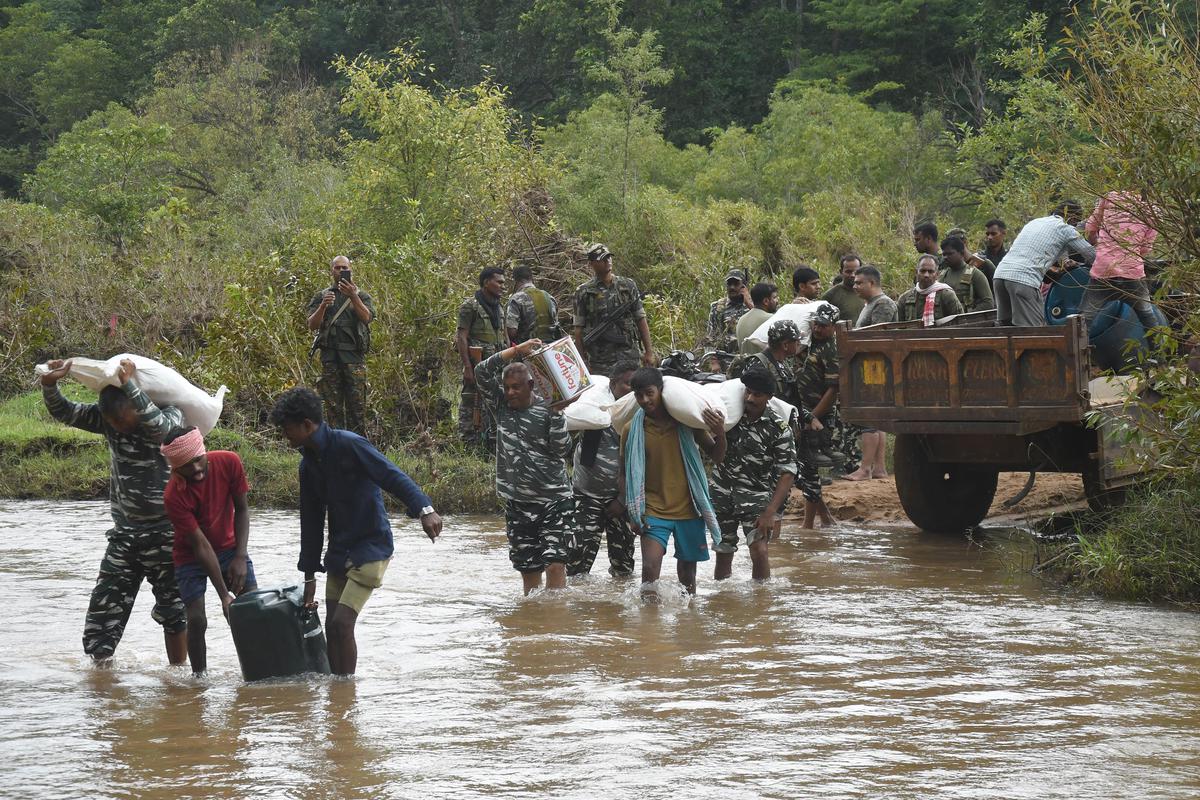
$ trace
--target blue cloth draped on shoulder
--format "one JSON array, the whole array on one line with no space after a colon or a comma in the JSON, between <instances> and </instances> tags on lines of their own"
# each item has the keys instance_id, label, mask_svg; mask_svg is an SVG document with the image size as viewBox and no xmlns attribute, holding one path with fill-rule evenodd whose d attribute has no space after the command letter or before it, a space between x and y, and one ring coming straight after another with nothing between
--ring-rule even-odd
<instances>
[{"instance_id":1,"label":"blue cloth draped on shoulder","mask_svg":"<svg viewBox=\"0 0 1200 800\"><path fill-rule=\"evenodd\" d=\"M629 425L624 456L625 472L625 502L630 522L642 528L646 505L645 486L645 412L639 408L635 413ZM678 437L692 503L699 517L703 520L715 547L719 543L721 535L711 500L708 483L702 459L692 430L680 424Z\"/></svg>"}]
</instances>

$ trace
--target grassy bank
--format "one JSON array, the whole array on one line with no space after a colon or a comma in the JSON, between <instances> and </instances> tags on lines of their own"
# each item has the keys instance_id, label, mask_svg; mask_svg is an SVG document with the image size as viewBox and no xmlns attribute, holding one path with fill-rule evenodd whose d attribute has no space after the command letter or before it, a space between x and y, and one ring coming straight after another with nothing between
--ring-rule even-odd
<instances>
[{"instance_id":1,"label":"grassy bank","mask_svg":"<svg viewBox=\"0 0 1200 800\"><path fill-rule=\"evenodd\" d=\"M1200 607L1200 482L1183 481L1142 488L1132 493L1123 507L1077 526L1077 541L1069 544L1056 560L1058 565L1052 570L1062 581L1106 597L1117 599L1175 603L1191 607Z\"/></svg>"},{"instance_id":2,"label":"grassy bank","mask_svg":"<svg viewBox=\"0 0 1200 800\"><path fill-rule=\"evenodd\" d=\"M102 437L67 427L50 418L37 391L0 402L0 497L19 499L94 499L107 497L109 461L107 448ZM442 513L466 513L495 512L498 507L494 491L494 471L492 463L456 449L417 452L403 447L387 451L387 455L428 493ZM251 504L262 507L297 507L299 454L284 447L278 438L267 433L234 431L218 428L207 437L208 448L236 451L244 461L251 486ZM63 383L64 393L72 399L89 403L95 395L78 385Z\"/></svg>"}]
</instances>

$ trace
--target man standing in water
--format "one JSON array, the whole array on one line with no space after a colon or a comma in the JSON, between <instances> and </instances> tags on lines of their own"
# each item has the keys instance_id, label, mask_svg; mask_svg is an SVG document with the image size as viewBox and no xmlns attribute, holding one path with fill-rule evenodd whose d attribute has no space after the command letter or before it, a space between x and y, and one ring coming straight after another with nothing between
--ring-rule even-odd
<instances>
[{"instance_id":1,"label":"man standing in water","mask_svg":"<svg viewBox=\"0 0 1200 800\"><path fill-rule=\"evenodd\" d=\"M270 417L289 444L303 452L299 468L301 541L298 569L305 574L304 602L315 607L316 572L327 571L325 588L328 652L332 673L351 676L356 670L357 652L355 624L373 590L380 586L394 550L392 533L383 502L381 488L402 502L410 518L419 518L424 533L434 542L442 531L442 521L428 496L405 474L362 437L352 432L332 428L323 421L320 397L306 387L296 387L278 397ZM326 518L328 522L328 546L322 561Z\"/></svg>"},{"instance_id":2,"label":"man standing in water","mask_svg":"<svg viewBox=\"0 0 1200 800\"><path fill-rule=\"evenodd\" d=\"M662 395L663 381L661 372L654 368L642 368L633 374L630 383L639 407L628 427L622 432L619 496L623 497L630 522L641 537L643 591L647 596L655 594L644 586L658 580L669 540L674 537L678 579L689 594L696 594L696 563L709 560L706 532L718 539L720 535L699 450L703 449L712 461L719 464L725 456L726 440L722 415L707 408L702 414L709 431L694 431L677 423L669 414Z\"/></svg>"},{"instance_id":3,"label":"man standing in water","mask_svg":"<svg viewBox=\"0 0 1200 800\"><path fill-rule=\"evenodd\" d=\"M532 373L527 365L515 359L527 357L543 343L535 339L505 349L480 363L476 369L476 381L482 401L496 419L496 492L505 502L506 529L511 565L521 573L525 595L541 586L544 571L548 590L566 587L566 565L576 550L573 497L564 464L572 442L562 416L535 399Z\"/></svg>"},{"instance_id":4,"label":"man standing in water","mask_svg":"<svg viewBox=\"0 0 1200 800\"><path fill-rule=\"evenodd\" d=\"M752 564L752 578L764 581L771 576L767 548L775 527L776 517L783 509L798 471L794 436L788 424L769 404L776 390L775 381L765 369L753 368L744 373L741 379L745 387L744 412L737 425L727 432L727 447L724 459L712 471L711 486L713 505L721 531L721 542L715 547L717 554L714 578L720 580L730 577L732 561L737 548L739 524L750 553Z\"/></svg>"},{"instance_id":5,"label":"man standing in water","mask_svg":"<svg viewBox=\"0 0 1200 800\"><path fill-rule=\"evenodd\" d=\"M610 574L619 577L633 575L635 535L625 520L623 503L617 494L619 451L619 435L610 424L609 428L583 431L575 447L572 481L574 495L576 524L580 535L579 549L568 567L568 575L586 574L590 572L603 534L607 541ZM635 361L618 362L613 369L609 384L613 399L619 399L631 391L629 380L638 367Z\"/></svg>"},{"instance_id":6,"label":"man standing in water","mask_svg":"<svg viewBox=\"0 0 1200 800\"><path fill-rule=\"evenodd\" d=\"M175 574L181 598L186 607L189 661L194 675L205 673L207 664L205 635L207 624L204 602L206 583L210 581L218 595L225 618L234 596L257 588L253 565L247 554L249 528L248 487L243 463L237 454L227 451L206 452L202 434L194 427L173 430L159 448L173 471L163 496L166 512L174 528L174 552Z\"/></svg>"},{"instance_id":7,"label":"man standing in water","mask_svg":"<svg viewBox=\"0 0 1200 800\"><path fill-rule=\"evenodd\" d=\"M143 578L150 582L156 600L151 617L163 627L168 661L173 665L184 664L187 654L185 610L176 585L172 556L171 526L163 508L163 493L170 471L158 448L170 430L182 424L182 413L170 406L159 408L131 380L137 366L129 359L120 361L119 386L108 386L100 391L97 404L81 404L68 401L56 384L70 372L70 361L50 361L50 371L41 377L43 400L53 418L78 429L105 435L110 454L110 506L114 527L107 532L108 543L88 608L83 637L84 651L98 662L111 658L121 639Z\"/></svg>"}]
</instances>

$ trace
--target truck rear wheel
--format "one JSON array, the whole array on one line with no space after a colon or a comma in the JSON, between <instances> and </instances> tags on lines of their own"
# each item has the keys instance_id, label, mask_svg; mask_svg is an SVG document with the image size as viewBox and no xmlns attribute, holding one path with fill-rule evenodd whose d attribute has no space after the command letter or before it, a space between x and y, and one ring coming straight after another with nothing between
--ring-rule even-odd
<instances>
[{"instance_id":1,"label":"truck rear wheel","mask_svg":"<svg viewBox=\"0 0 1200 800\"><path fill-rule=\"evenodd\" d=\"M1123 486L1107 489L1097 467L1092 465L1082 473L1082 478L1085 495L1089 507L1093 512L1100 513L1112 511L1124 505L1129 488Z\"/></svg>"},{"instance_id":2,"label":"truck rear wheel","mask_svg":"<svg viewBox=\"0 0 1200 800\"><path fill-rule=\"evenodd\" d=\"M997 489L998 469L977 465L932 463L917 434L898 434L895 439L894 470L898 496L906 515L919 528L934 533L960 533L976 525L986 517Z\"/></svg>"}]
</instances>

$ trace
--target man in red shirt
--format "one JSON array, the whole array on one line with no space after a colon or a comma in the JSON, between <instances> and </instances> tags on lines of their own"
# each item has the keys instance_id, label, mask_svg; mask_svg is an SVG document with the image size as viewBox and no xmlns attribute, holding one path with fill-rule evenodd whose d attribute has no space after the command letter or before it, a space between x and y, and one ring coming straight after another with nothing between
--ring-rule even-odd
<instances>
[{"instance_id":1,"label":"man in red shirt","mask_svg":"<svg viewBox=\"0 0 1200 800\"><path fill-rule=\"evenodd\" d=\"M172 431L163 442L160 450L173 471L164 493L164 506L174 529L173 556L176 578L188 620L187 647L193 673L199 675L206 671L206 659L204 594L209 580L218 593L226 619L234 596L257 587L253 567L247 555L249 513L247 500L248 486L242 461L237 454L226 451L205 452L202 434L197 429L191 427Z\"/></svg>"}]
</instances>

